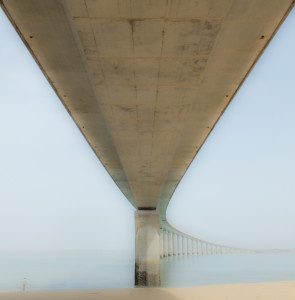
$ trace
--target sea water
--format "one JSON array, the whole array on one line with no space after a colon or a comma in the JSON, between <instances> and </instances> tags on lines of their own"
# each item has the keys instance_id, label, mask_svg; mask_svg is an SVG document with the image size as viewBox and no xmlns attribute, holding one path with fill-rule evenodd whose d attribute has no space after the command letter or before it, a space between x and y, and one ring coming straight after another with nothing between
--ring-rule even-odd
<instances>
[{"instance_id":1,"label":"sea water","mask_svg":"<svg viewBox=\"0 0 295 300\"><path fill-rule=\"evenodd\" d=\"M279 253L257 253L221 254L184 256L164 258L161 264L162 286L194 286L220 284L245 283L273 281L288 280L295 280L295 252L281 252Z\"/></svg>"},{"instance_id":2,"label":"sea water","mask_svg":"<svg viewBox=\"0 0 295 300\"><path fill-rule=\"evenodd\" d=\"M118 253L103 253L92 251L90 252L72 252L52 253L46 252L38 253L34 252L12 253L6 253L0 252L0 290L22 290L23 277L27 277L27 290L57 289L91 289L114 288L127 288L134 287L134 254ZM218 284L243 283L288 280L295 280L295 252L283 253L220 254L171 257L161 259L161 276L162 286L168 287L179 286L194 286Z\"/></svg>"}]
</instances>

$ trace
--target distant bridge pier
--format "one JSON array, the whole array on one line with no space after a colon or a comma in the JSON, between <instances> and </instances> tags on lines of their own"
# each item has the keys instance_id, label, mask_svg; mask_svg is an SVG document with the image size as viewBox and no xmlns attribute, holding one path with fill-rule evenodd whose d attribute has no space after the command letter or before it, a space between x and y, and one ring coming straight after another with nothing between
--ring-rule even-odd
<instances>
[{"instance_id":1,"label":"distant bridge pier","mask_svg":"<svg viewBox=\"0 0 295 300\"><path fill-rule=\"evenodd\" d=\"M167 257L168 255L168 245L167 238L168 240L167 231L163 231L163 247L164 257Z\"/></svg>"},{"instance_id":2,"label":"distant bridge pier","mask_svg":"<svg viewBox=\"0 0 295 300\"><path fill-rule=\"evenodd\" d=\"M160 235L160 242L159 246L160 248L159 252L160 258L170 256L185 255L189 256L190 255L209 254L213 255L227 253L249 253L249 249L243 249L239 248L229 247L204 241L197 238L194 238L188 235L183 234L179 233L175 230L171 231L166 227L162 227Z\"/></svg>"},{"instance_id":3,"label":"distant bridge pier","mask_svg":"<svg viewBox=\"0 0 295 300\"><path fill-rule=\"evenodd\" d=\"M146 286L160 286L160 231L159 212L152 210L139 210L135 212L135 285Z\"/></svg>"},{"instance_id":4,"label":"distant bridge pier","mask_svg":"<svg viewBox=\"0 0 295 300\"><path fill-rule=\"evenodd\" d=\"M173 255L176 256L177 254L177 234L175 233L173 233Z\"/></svg>"},{"instance_id":5,"label":"distant bridge pier","mask_svg":"<svg viewBox=\"0 0 295 300\"><path fill-rule=\"evenodd\" d=\"M183 235L182 240L182 254L185 255L186 253L186 248L185 250L186 246L185 244L186 244L185 238L186 239Z\"/></svg>"},{"instance_id":6,"label":"distant bridge pier","mask_svg":"<svg viewBox=\"0 0 295 300\"><path fill-rule=\"evenodd\" d=\"M177 249L178 247L178 252L177 250L178 255L181 255L182 253L181 249L182 251L181 246L181 237L179 234L177 237L178 244Z\"/></svg>"},{"instance_id":7,"label":"distant bridge pier","mask_svg":"<svg viewBox=\"0 0 295 300\"><path fill-rule=\"evenodd\" d=\"M168 256L172 256L173 255L172 244L172 235L169 231L168 234Z\"/></svg>"},{"instance_id":8,"label":"distant bridge pier","mask_svg":"<svg viewBox=\"0 0 295 300\"><path fill-rule=\"evenodd\" d=\"M196 256L197 252L197 241L193 241L193 246L194 244L193 250L193 254L195 254Z\"/></svg>"},{"instance_id":9,"label":"distant bridge pier","mask_svg":"<svg viewBox=\"0 0 295 300\"><path fill-rule=\"evenodd\" d=\"M160 258L163 258L164 256L164 237L163 232L160 228Z\"/></svg>"},{"instance_id":10,"label":"distant bridge pier","mask_svg":"<svg viewBox=\"0 0 295 300\"><path fill-rule=\"evenodd\" d=\"M190 255L190 239L187 239L187 255Z\"/></svg>"}]
</instances>

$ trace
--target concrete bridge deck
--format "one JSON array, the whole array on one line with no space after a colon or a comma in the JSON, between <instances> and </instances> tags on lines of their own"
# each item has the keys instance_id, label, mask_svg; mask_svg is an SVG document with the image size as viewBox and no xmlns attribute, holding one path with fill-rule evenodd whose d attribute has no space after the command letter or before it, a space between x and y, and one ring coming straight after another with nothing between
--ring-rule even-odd
<instances>
[{"instance_id":1,"label":"concrete bridge deck","mask_svg":"<svg viewBox=\"0 0 295 300\"><path fill-rule=\"evenodd\" d=\"M293 5L293 0L76 0L1 0L2 7L52 86L92 148L124 195L139 211L144 210L145 214L135 215L141 243L137 246L139 264L144 265L151 257L160 256L154 252L148 254L147 246L152 239L155 249L159 248L160 225L174 231L166 221L166 208L175 189L207 137ZM150 231L156 239L150 238Z\"/></svg>"}]
</instances>

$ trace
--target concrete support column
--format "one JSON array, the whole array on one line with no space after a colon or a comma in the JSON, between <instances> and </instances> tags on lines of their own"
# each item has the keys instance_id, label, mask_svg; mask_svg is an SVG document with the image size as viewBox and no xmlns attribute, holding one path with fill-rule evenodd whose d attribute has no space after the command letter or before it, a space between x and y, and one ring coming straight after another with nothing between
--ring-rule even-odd
<instances>
[{"instance_id":1,"label":"concrete support column","mask_svg":"<svg viewBox=\"0 0 295 300\"><path fill-rule=\"evenodd\" d=\"M169 233L167 230L165 233L166 248L166 257L168 257L169 249L169 244L168 246L169 240L168 235L169 237Z\"/></svg>"},{"instance_id":2,"label":"concrete support column","mask_svg":"<svg viewBox=\"0 0 295 300\"><path fill-rule=\"evenodd\" d=\"M192 254L190 252L190 239L187 239L187 255L188 255Z\"/></svg>"},{"instance_id":3,"label":"concrete support column","mask_svg":"<svg viewBox=\"0 0 295 300\"><path fill-rule=\"evenodd\" d=\"M173 255L176 256L177 254L177 236L174 232L173 234Z\"/></svg>"},{"instance_id":4,"label":"concrete support column","mask_svg":"<svg viewBox=\"0 0 295 300\"><path fill-rule=\"evenodd\" d=\"M186 239L183 235L182 237L182 254L185 255L186 253L186 243L185 239Z\"/></svg>"},{"instance_id":5,"label":"concrete support column","mask_svg":"<svg viewBox=\"0 0 295 300\"><path fill-rule=\"evenodd\" d=\"M168 256L172 256L173 255L172 244L172 237L170 232L168 232Z\"/></svg>"},{"instance_id":6,"label":"concrete support column","mask_svg":"<svg viewBox=\"0 0 295 300\"><path fill-rule=\"evenodd\" d=\"M177 244L178 253L177 251L178 255L181 255L182 251L181 253L181 237L179 234L177 237L178 245Z\"/></svg>"},{"instance_id":7,"label":"concrete support column","mask_svg":"<svg viewBox=\"0 0 295 300\"><path fill-rule=\"evenodd\" d=\"M160 286L160 232L159 213L156 211L144 210L135 211L135 285L146 286Z\"/></svg>"},{"instance_id":8,"label":"concrete support column","mask_svg":"<svg viewBox=\"0 0 295 300\"><path fill-rule=\"evenodd\" d=\"M164 256L164 245L163 241L164 237L163 232L164 231L160 230L160 258L163 258Z\"/></svg>"},{"instance_id":9,"label":"concrete support column","mask_svg":"<svg viewBox=\"0 0 295 300\"><path fill-rule=\"evenodd\" d=\"M193 248L192 246L193 250L192 251L195 256L196 252L196 241L194 240L192 240L192 242Z\"/></svg>"},{"instance_id":10,"label":"concrete support column","mask_svg":"<svg viewBox=\"0 0 295 300\"><path fill-rule=\"evenodd\" d=\"M163 257L167 257L168 253L167 247L168 249L167 242L167 232L165 231L163 231Z\"/></svg>"}]
</instances>

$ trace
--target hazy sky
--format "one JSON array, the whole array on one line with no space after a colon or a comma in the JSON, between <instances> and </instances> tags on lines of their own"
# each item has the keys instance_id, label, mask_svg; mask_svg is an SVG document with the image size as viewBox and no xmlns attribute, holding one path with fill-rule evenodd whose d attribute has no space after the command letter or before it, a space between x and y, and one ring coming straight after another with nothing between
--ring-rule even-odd
<instances>
[{"instance_id":1,"label":"hazy sky","mask_svg":"<svg viewBox=\"0 0 295 300\"><path fill-rule=\"evenodd\" d=\"M48 83L2 11L0 10L0 219L0 250L78 250L95 249L119 251L134 251L134 210L118 189L90 148ZM214 242L250 248L295 248L295 82L294 78L295 62L295 11L293 10L200 151L172 198L168 211L168 218L173 225L195 236Z\"/></svg>"}]
</instances>

